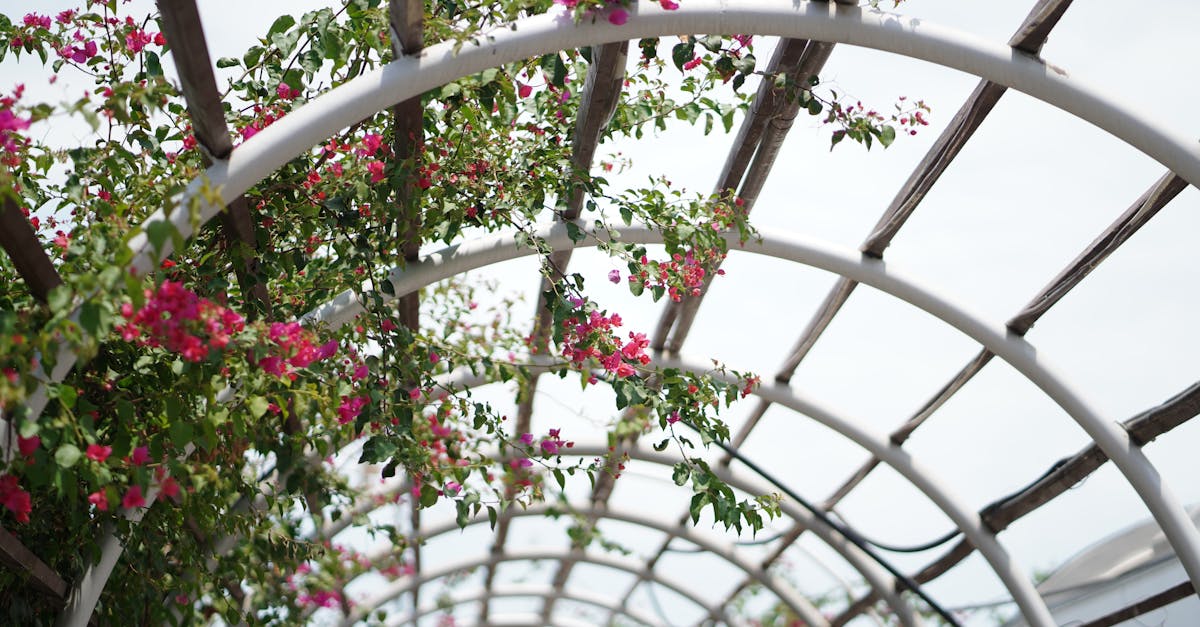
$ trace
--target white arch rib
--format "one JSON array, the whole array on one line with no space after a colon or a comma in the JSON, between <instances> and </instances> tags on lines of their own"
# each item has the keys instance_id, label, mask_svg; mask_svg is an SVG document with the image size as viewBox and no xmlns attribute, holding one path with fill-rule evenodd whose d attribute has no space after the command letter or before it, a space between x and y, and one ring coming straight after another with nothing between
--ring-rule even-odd
<instances>
[{"instance_id":1,"label":"white arch rib","mask_svg":"<svg viewBox=\"0 0 1200 627\"><path fill-rule=\"evenodd\" d=\"M513 598L530 597L545 600L568 600L611 611L644 625L652 626L663 625L662 621L647 616L638 611L622 608L619 599L609 599L589 592L566 590L558 591L548 585L524 585L495 587L491 590L481 589L469 594L452 597L448 602L453 606L476 602L487 602L495 598ZM422 618L446 608L438 606L429 606L385 622L390 627L398 627L415 624Z\"/></svg>"},{"instance_id":2,"label":"white arch rib","mask_svg":"<svg viewBox=\"0 0 1200 627\"><path fill-rule=\"evenodd\" d=\"M728 548L712 542L682 526L665 524L640 514L608 508L602 511L599 517L632 524L660 531L687 541L722 559L756 580L769 590L809 625L828 626L828 620L805 598L797 593L788 583L759 567L751 564ZM342 624L348 627L377 607L439 576L435 573L399 580L384 588L377 596L359 603ZM518 511L509 512L512 517L543 516L550 512L562 510L544 505L537 505ZM425 537L433 537L460 529L454 522L439 527L430 529ZM471 525L488 522L487 517L477 517L467 522ZM369 561L375 562L389 552L386 551L368 556ZM558 559L569 557L565 551Z\"/></svg>"},{"instance_id":3,"label":"white arch rib","mask_svg":"<svg viewBox=\"0 0 1200 627\"><path fill-rule=\"evenodd\" d=\"M618 559L608 555L588 553L584 551L572 551L566 547L557 547L517 551L504 551L477 559L466 560L437 570L399 579L389 585L378 595L355 606L355 611L343 621L342 625L352 625L383 604L414 588L455 573L483 566L494 566L501 563L515 561L561 560L569 556L577 560L626 572L660 585L682 596L704 611L707 617L729 623L724 608L710 606L683 585L663 577L631 561ZM488 522L486 518L473 520L469 524L477 524Z\"/></svg>"}]
</instances>

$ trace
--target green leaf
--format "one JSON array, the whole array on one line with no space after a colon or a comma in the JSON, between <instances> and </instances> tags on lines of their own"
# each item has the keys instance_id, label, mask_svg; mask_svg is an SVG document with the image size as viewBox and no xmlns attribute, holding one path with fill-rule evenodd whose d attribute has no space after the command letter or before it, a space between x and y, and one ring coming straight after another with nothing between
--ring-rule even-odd
<instances>
[{"instance_id":1,"label":"green leaf","mask_svg":"<svg viewBox=\"0 0 1200 627\"><path fill-rule=\"evenodd\" d=\"M697 524L703 507L709 502L709 495L705 492L699 492L692 497L689 506L689 513L692 519L693 524Z\"/></svg>"},{"instance_id":2,"label":"green leaf","mask_svg":"<svg viewBox=\"0 0 1200 627\"><path fill-rule=\"evenodd\" d=\"M247 406L254 418L260 418L267 410L269 406L269 402L264 398L260 396L252 396L247 401Z\"/></svg>"},{"instance_id":3,"label":"green leaf","mask_svg":"<svg viewBox=\"0 0 1200 627\"><path fill-rule=\"evenodd\" d=\"M448 83L442 87L439 98L445 100L459 95L462 91L461 85L457 83Z\"/></svg>"},{"instance_id":4,"label":"green leaf","mask_svg":"<svg viewBox=\"0 0 1200 627\"><path fill-rule=\"evenodd\" d=\"M79 322L84 331L95 338L101 334L101 315L102 311L99 305L90 301L85 303L81 306Z\"/></svg>"},{"instance_id":5,"label":"green leaf","mask_svg":"<svg viewBox=\"0 0 1200 627\"><path fill-rule=\"evenodd\" d=\"M573 222L565 222L565 224L568 234L569 239L574 243L578 243L584 240L586 236L586 232Z\"/></svg>"},{"instance_id":6,"label":"green leaf","mask_svg":"<svg viewBox=\"0 0 1200 627\"><path fill-rule=\"evenodd\" d=\"M554 468L552 472L556 480L560 487L560 489L565 490L565 477L562 471L558 468Z\"/></svg>"},{"instance_id":7,"label":"green leaf","mask_svg":"<svg viewBox=\"0 0 1200 627\"><path fill-rule=\"evenodd\" d=\"M71 302L72 290L65 284L54 288L48 295L48 304L52 312L57 313L64 311Z\"/></svg>"},{"instance_id":8,"label":"green leaf","mask_svg":"<svg viewBox=\"0 0 1200 627\"><path fill-rule=\"evenodd\" d=\"M193 427L186 421L178 420L171 423L168 429L172 444L181 451L187 443L191 442L193 435Z\"/></svg>"},{"instance_id":9,"label":"green leaf","mask_svg":"<svg viewBox=\"0 0 1200 627\"><path fill-rule=\"evenodd\" d=\"M567 75L567 69L560 54L554 54L554 64L551 84L559 88L564 88Z\"/></svg>"},{"instance_id":10,"label":"green leaf","mask_svg":"<svg viewBox=\"0 0 1200 627\"><path fill-rule=\"evenodd\" d=\"M296 24L295 19L289 15L280 15L273 23L268 31L268 37L278 33L282 33L286 31ZM217 67L221 67L219 63Z\"/></svg>"},{"instance_id":11,"label":"green leaf","mask_svg":"<svg viewBox=\"0 0 1200 627\"><path fill-rule=\"evenodd\" d=\"M740 58L733 60L733 66L740 74L747 75L753 73L756 65L756 60L753 54L746 54Z\"/></svg>"},{"instance_id":12,"label":"green leaf","mask_svg":"<svg viewBox=\"0 0 1200 627\"><path fill-rule=\"evenodd\" d=\"M890 146L894 142L896 135L895 129L891 126L883 126L880 130L879 137L879 141L885 148Z\"/></svg>"},{"instance_id":13,"label":"green leaf","mask_svg":"<svg viewBox=\"0 0 1200 627\"><path fill-rule=\"evenodd\" d=\"M74 407L77 397L77 390L71 385L63 384L58 386L56 390L57 396L64 406L68 408Z\"/></svg>"},{"instance_id":14,"label":"green leaf","mask_svg":"<svg viewBox=\"0 0 1200 627\"><path fill-rule=\"evenodd\" d=\"M719 35L710 35L700 39L699 43L712 52L719 53L723 45L723 38Z\"/></svg>"},{"instance_id":15,"label":"green leaf","mask_svg":"<svg viewBox=\"0 0 1200 627\"><path fill-rule=\"evenodd\" d=\"M490 527L494 531L497 523L498 517L498 513L495 507L491 506L487 506L488 516Z\"/></svg>"},{"instance_id":16,"label":"green leaf","mask_svg":"<svg viewBox=\"0 0 1200 627\"><path fill-rule=\"evenodd\" d=\"M162 250L163 246L175 230L174 226L169 222L165 220L157 220L146 225L146 233L149 240L153 247L158 251Z\"/></svg>"},{"instance_id":17,"label":"green leaf","mask_svg":"<svg viewBox=\"0 0 1200 627\"><path fill-rule=\"evenodd\" d=\"M419 499L420 505L424 508L432 507L438 501L438 490L429 484L425 484L420 488Z\"/></svg>"},{"instance_id":18,"label":"green leaf","mask_svg":"<svg viewBox=\"0 0 1200 627\"><path fill-rule=\"evenodd\" d=\"M687 464L682 461L674 466L674 469L672 477L673 481L679 486L683 486L687 482L691 475L691 471Z\"/></svg>"},{"instance_id":19,"label":"green leaf","mask_svg":"<svg viewBox=\"0 0 1200 627\"><path fill-rule=\"evenodd\" d=\"M148 76L163 76L163 71L159 56L153 52L146 52L144 57L145 59L146 72Z\"/></svg>"},{"instance_id":20,"label":"green leaf","mask_svg":"<svg viewBox=\"0 0 1200 627\"><path fill-rule=\"evenodd\" d=\"M470 515L468 505L464 500L458 500L456 503L456 523L461 530L466 527L470 519Z\"/></svg>"},{"instance_id":21,"label":"green leaf","mask_svg":"<svg viewBox=\"0 0 1200 627\"><path fill-rule=\"evenodd\" d=\"M690 42L676 44L672 49L672 59L678 70L683 71L683 66L694 58L694 44Z\"/></svg>"},{"instance_id":22,"label":"green leaf","mask_svg":"<svg viewBox=\"0 0 1200 627\"><path fill-rule=\"evenodd\" d=\"M75 465L78 461L82 454L78 447L72 444L64 444L58 448L55 454L55 460L58 466L62 468L69 468Z\"/></svg>"}]
</instances>

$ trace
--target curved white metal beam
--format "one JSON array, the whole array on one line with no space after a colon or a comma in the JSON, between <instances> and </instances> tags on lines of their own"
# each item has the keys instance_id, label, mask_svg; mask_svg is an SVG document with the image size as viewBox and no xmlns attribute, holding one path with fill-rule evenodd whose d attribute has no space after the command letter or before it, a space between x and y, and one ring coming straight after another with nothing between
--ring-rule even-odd
<instances>
[{"instance_id":1,"label":"curved white metal beam","mask_svg":"<svg viewBox=\"0 0 1200 627\"><path fill-rule=\"evenodd\" d=\"M605 507L599 514L601 519L616 520L663 532L667 535L683 539L718 557L756 580L777 597L810 626L829 626L829 621L811 603L783 580L743 559L729 548L714 543L683 526L669 525L640 514ZM414 578L398 579L373 598L360 602L342 625L347 627L379 606L413 589L428 583L424 575ZM518 511L510 510L511 518L522 518L526 516L541 516L560 509L541 504ZM432 538L461 529L456 523L452 522L429 530L421 536ZM467 525L478 525L488 521L487 516L477 516L467 521ZM367 556L367 560L375 562L391 552L386 550ZM574 559L576 553L562 555ZM643 568L643 573L650 572Z\"/></svg>"},{"instance_id":2,"label":"curved white metal beam","mask_svg":"<svg viewBox=\"0 0 1200 627\"><path fill-rule=\"evenodd\" d=\"M561 560L569 556L576 560L622 571L658 584L680 595L704 611L707 617L729 623L724 607L712 607L680 583L665 579L659 574L647 570L644 565L602 554L594 554L581 551L572 551L567 546L518 551L504 551L476 559L467 560L436 570L398 579L387 586L383 592L374 598L357 604L352 614L340 623L345 626L353 625L381 605L405 593L413 588L456 573L484 566L494 566L501 563L516 561ZM487 522L486 518L472 520L467 524L479 524Z\"/></svg>"},{"instance_id":3,"label":"curved white metal beam","mask_svg":"<svg viewBox=\"0 0 1200 627\"><path fill-rule=\"evenodd\" d=\"M481 589L467 595L453 596L448 603L453 606L476 602L488 602L494 598L511 598L530 597L544 600L568 600L600 608L626 617L643 625L653 626L662 625L662 621L644 615L639 611L621 607L620 599L608 599L601 596L585 592L567 590L557 591L552 586L538 585L522 585L518 586L499 586L491 590ZM430 606L389 620L384 624L390 627L400 627L404 625L415 625L417 621L429 615L445 609L439 600L439 606Z\"/></svg>"},{"instance_id":4,"label":"curved white metal beam","mask_svg":"<svg viewBox=\"0 0 1200 627\"><path fill-rule=\"evenodd\" d=\"M1076 393L1025 338L1008 332L1002 324L990 323L895 271L885 261L797 237L765 232L759 242L739 243L736 234L726 234L731 249L779 258L829 271L886 292L931 314L968 335L1014 367L1064 409L1107 454L1142 499L1166 535L1197 590L1200 590L1200 534L1139 446L1129 436L1114 420L1104 419ZM532 254L532 250L519 248L510 234L495 234L441 250L402 271L395 269L391 275L395 294L405 294L433 282L490 264ZM946 512L979 547L1030 621L1053 624L1045 605L990 533L969 530L982 528L978 514L956 505ZM331 320L340 324L359 306L357 296L348 291L331 303L305 316L312 321ZM557 224L535 230L554 249L588 246L609 235L591 232L581 243L572 242L565 225ZM661 235L645 228L631 227L621 229L621 241L644 244L661 243ZM885 445L878 453L899 461L912 461L904 450L891 451ZM954 499L944 500L944 495L933 500L949 506ZM986 552L980 542L990 547Z\"/></svg>"}]
</instances>

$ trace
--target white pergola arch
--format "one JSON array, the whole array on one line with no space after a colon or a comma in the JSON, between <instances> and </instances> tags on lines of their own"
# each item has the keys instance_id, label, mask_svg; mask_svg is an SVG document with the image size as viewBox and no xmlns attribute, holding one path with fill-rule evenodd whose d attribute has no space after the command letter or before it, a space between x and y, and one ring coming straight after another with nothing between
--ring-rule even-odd
<instances>
[{"instance_id":1,"label":"white pergola arch","mask_svg":"<svg viewBox=\"0 0 1200 627\"><path fill-rule=\"evenodd\" d=\"M608 508L600 513L601 517L657 530L689 542L716 556L755 579L774 594L793 611L811 625L828 625L828 620L805 598L786 582L745 560L727 547L716 544L682 526L669 526L637 513ZM401 579L386 587L375 597L359 603L342 624L348 626L367 615L371 610L437 577L437 572L408 579ZM556 509L550 506L539 505L510 513L511 517L543 516ZM426 531L424 535L429 538L459 530L458 525L452 522ZM488 522L487 517L476 517L467 524L480 524ZM390 552L386 550L381 554L368 555L368 559L374 562ZM461 569L440 572L448 574ZM556 559L568 557L560 553Z\"/></svg>"},{"instance_id":2,"label":"white pergola arch","mask_svg":"<svg viewBox=\"0 0 1200 627\"><path fill-rule=\"evenodd\" d=\"M781 509L786 516L812 530L820 540L844 558L889 605L905 626L922 624L921 618L910 603L897 592L898 583L865 553L829 525L786 498L781 504ZM727 560L733 553L731 547L719 547L714 551L708 545L696 542L685 526L677 525L664 525L642 516L617 510L611 511L606 509L599 517L646 527L691 542ZM715 467L714 471L718 478L730 486L748 494L762 494L770 491L768 487L726 467ZM627 451L630 459L669 468L680 460L674 456L634 447ZM578 445L570 451L572 456L586 457L601 457L610 452L603 447ZM446 523L426 530L423 536L428 539L460 530L456 523ZM511 517L540 516L555 508L540 506L507 513ZM469 388L487 381L475 380L463 380L462 387ZM471 519L470 524L486 523L486 518ZM384 557L384 553L370 556L376 560Z\"/></svg>"},{"instance_id":3,"label":"white pergola arch","mask_svg":"<svg viewBox=\"0 0 1200 627\"><path fill-rule=\"evenodd\" d=\"M566 48L681 32L731 33L748 32L858 45L900 54L965 71L1024 92L1110 132L1156 160L1195 186L1200 182L1200 146L1137 115L1131 108L1090 88L1057 67L1004 46L987 44L924 22L893 15L819 3L772 3L765 0L740 1L735 10L716 0L692 0L675 12L639 5L627 24L618 28L602 20L573 24L559 15L532 17L478 45L453 54L449 45L434 46L418 57L406 57L336 88L268 128L215 164L179 198L178 207L198 202L200 223L207 222L227 203L291 159L345 126L446 82L500 64ZM1200 591L1200 537L1137 443L1109 419L1102 418L1056 374L1026 340L980 320L954 304L896 276L880 261L794 241L770 241L779 256L825 269L900 297L953 325L1014 366L1064 408L1120 470L1164 530L1195 587ZM142 233L129 242L136 254L130 268L144 274L171 250L153 251ZM59 382L75 363L75 355L65 344L59 348L55 369L44 378ZM168 218L185 238L193 233L188 211L160 212L144 223ZM341 301L318 313L333 322L355 310L354 294L345 294ZM1027 598L1018 601L1027 618L1034 623L1048 622L1048 614ZM36 418L48 401L44 383L29 400L28 412ZM114 563L122 548L108 534L101 563ZM102 587L107 575L82 578L77 586ZM95 599L67 613L87 620ZM995 553L993 567L1013 575L1012 566ZM546 230L562 249L565 230ZM447 264L462 261L463 254L446 253ZM958 508L965 525L974 514ZM218 191L212 198L203 193L210 187ZM1029 585L1022 577L1015 587Z\"/></svg>"},{"instance_id":4,"label":"white pergola arch","mask_svg":"<svg viewBox=\"0 0 1200 627\"><path fill-rule=\"evenodd\" d=\"M381 594L356 607L352 614L344 618L341 624L349 625L366 616L381 605L414 588L420 587L432 581L460 572L484 566L493 566L504 562L551 560L562 560L569 555L577 560L625 572L662 586L680 595L704 611L707 617L729 623L724 607L710 605L681 583L668 579L629 560L622 560L609 555L583 551L574 551L564 547L554 547L501 552L477 559L470 559L429 572L396 580ZM479 524L488 522L486 518L472 520L470 524ZM545 514L545 509L538 509L539 514Z\"/></svg>"},{"instance_id":5,"label":"white pergola arch","mask_svg":"<svg viewBox=\"0 0 1200 627\"><path fill-rule=\"evenodd\" d=\"M662 621L645 615L639 611L621 607L620 599L610 599L583 591L557 590L550 586L528 585L498 587L488 590L480 590L464 595L454 595L449 602L453 606L477 602L486 602L496 598L530 597L543 600L554 599L568 600L607 610L626 617L643 625L652 626L663 625ZM385 624L391 627L413 624L424 617L445 609L437 606L431 606L388 620Z\"/></svg>"}]
</instances>

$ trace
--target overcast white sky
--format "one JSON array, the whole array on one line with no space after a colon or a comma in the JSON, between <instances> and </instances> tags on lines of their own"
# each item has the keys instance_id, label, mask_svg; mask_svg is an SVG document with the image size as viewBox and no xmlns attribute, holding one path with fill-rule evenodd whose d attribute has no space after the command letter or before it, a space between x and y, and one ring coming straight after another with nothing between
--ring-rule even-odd
<instances>
[{"instance_id":1,"label":"overcast white sky","mask_svg":"<svg viewBox=\"0 0 1200 627\"><path fill-rule=\"evenodd\" d=\"M1110 135L1029 97L1009 91L886 253L889 262L999 323L1015 312L1166 170ZM1192 186L1039 322L1027 337L1108 417L1119 421L1160 402L1200 379L1199 272L1192 239L1200 227L1200 193ZM866 151L848 142L829 152L828 132L807 116L798 119L753 215L756 226L800 233L853 248L865 237L909 173L976 83L975 77L887 54L839 45L821 77L872 106L886 107L902 94L931 104L933 125L916 138L901 137L891 149ZM978 346L932 318L869 288L859 288L795 375L794 387L884 433L899 425L975 353ZM1084 447L1087 438L1061 410L1007 365L995 361L912 437L907 447L973 506L979 507L1037 477L1054 461ZM1094 0L1074 3L1051 37L1042 55L1183 134L1197 135L1200 3L1178 0L1139 4ZM834 281L827 273L735 254L707 300L684 350L688 355L718 358L737 368L772 375ZM1048 570L1085 546L1149 515L1110 464L1076 488L1016 524L1000 538L1026 570ZM822 500L866 458L846 440L783 410L771 409L744 449L809 499ZM894 472L880 468L841 505L841 515L868 535L897 544L921 543L951 528L948 520ZM732 138L683 128L643 142L604 146L600 153L621 151L635 166L613 181L630 186L658 174L695 191L710 191ZM201 2L213 57L239 54L283 11L298 15L329 1ZM900 12L1005 42L1034 1L909 0ZM538 398L535 428L570 427L573 439L597 438L613 404L600 390L581 397L576 382L547 380ZM1184 503L1200 502L1199 425L1192 422L1148 447L1147 452ZM594 253L581 253L572 268L587 275L595 298L623 315L630 329L651 331L660 310L604 282L609 263ZM948 606L1002 598L1004 591L978 555L927 588ZM634 470L620 482L613 502L674 521L688 495L670 491L648 470ZM711 558L674 555L661 562L666 573L698 579L715 600L739 580ZM426 565L484 551L489 539L477 530L429 545ZM492 272L508 290L524 291L531 320L536 284L532 261L508 263ZM837 585L798 553L789 557L802 590L816 595ZM616 595L626 591L613 578L581 567L570 584ZM652 551L659 541L612 522L602 529L639 551ZM548 523L515 525L510 544L538 544ZM801 543L850 580L856 576L809 537ZM9 3L5 12L54 11L72 4L57 2ZM911 571L941 553L894 558ZM653 614L643 590L630 602ZM686 605L663 594L663 604L682 613ZM735 431L749 403L729 416ZM24 68L9 77L25 81L38 90ZM760 63L770 58L769 46L759 44ZM520 578L515 566L503 578Z\"/></svg>"}]
</instances>

